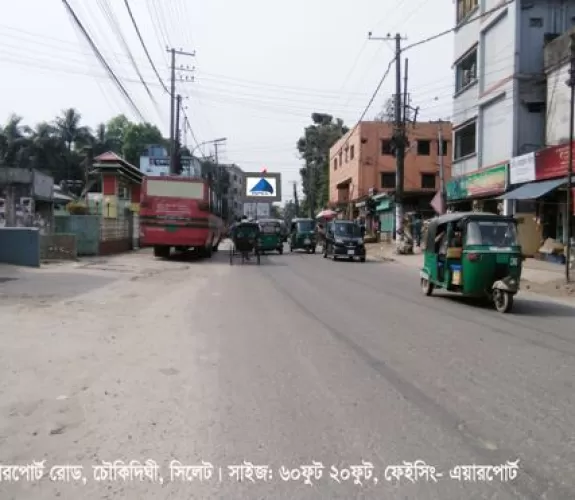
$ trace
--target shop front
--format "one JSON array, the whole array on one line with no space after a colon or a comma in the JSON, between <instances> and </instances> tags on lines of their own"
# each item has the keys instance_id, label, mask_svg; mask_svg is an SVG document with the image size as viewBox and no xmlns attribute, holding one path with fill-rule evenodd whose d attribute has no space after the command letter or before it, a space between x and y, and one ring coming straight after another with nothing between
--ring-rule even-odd
<instances>
[{"instance_id":1,"label":"shop front","mask_svg":"<svg viewBox=\"0 0 575 500\"><path fill-rule=\"evenodd\" d=\"M378 228L381 240L387 242L391 241L393 239L395 230L395 205L393 201L393 198L386 194L381 194L372 198L378 203L375 207L376 216L378 221Z\"/></svg>"},{"instance_id":2,"label":"shop front","mask_svg":"<svg viewBox=\"0 0 575 500\"><path fill-rule=\"evenodd\" d=\"M502 203L496 198L506 191L508 164L504 163L496 166L476 171L469 174L451 179L446 185L446 197L448 206L455 211L476 211L497 213L501 213L502 207Z\"/></svg>"},{"instance_id":3,"label":"shop front","mask_svg":"<svg viewBox=\"0 0 575 500\"><path fill-rule=\"evenodd\" d=\"M567 203L567 181L569 150L569 144L551 147L512 159L510 163L510 191L503 195L500 199L512 200L514 204L514 213L520 224L519 234L524 253L528 255L536 253L542 241L549 239L555 240L558 244L566 244L568 212Z\"/></svg>"}]
</instances>

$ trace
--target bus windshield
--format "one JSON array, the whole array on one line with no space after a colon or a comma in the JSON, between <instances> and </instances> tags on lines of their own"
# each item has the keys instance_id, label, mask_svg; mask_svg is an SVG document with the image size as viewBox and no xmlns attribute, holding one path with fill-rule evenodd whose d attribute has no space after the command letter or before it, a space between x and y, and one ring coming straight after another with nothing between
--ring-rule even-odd
<instances>
[{"instance_id":1,"label":"bus windshield","mask_svg":"<svg viewBox=\"0 0 575 500\"><path fill-rule=\"evenodd\" d=\"M146 195L152 197L181 198L195 200L203 200L204 196L204 184L196 182L181 182L166 180L149 180L146 181Z\"/></svg>"},{"instance_id":2,"label":"bus windshield","mask_svg":"<svg viewBox=\"0 0 575 500\"><path fill-rule=\"evenodd\" d=\"M518 245L517 232L515 223L508 221L470 221L467 226L466 245L482 245L496 247L506 247Z\"/></svg>"}]
</instances>

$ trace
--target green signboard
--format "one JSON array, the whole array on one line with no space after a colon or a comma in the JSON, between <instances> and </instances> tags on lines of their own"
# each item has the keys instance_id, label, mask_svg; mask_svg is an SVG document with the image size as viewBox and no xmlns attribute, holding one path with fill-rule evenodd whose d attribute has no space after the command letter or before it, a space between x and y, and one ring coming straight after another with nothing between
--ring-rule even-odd
<instances>
[{"instance_id":1,"label":"green signboard","mask_svg":"<svg viewBox=\"0 0 575 500\"><path fill-rule=\"evenodd\" d=\"M505 190L508 164L506 163L490 168L474 172L467 175L455 178L449 181L446 185L446 193L448 201L502 194Z\"/></svg>"}]
</instances>

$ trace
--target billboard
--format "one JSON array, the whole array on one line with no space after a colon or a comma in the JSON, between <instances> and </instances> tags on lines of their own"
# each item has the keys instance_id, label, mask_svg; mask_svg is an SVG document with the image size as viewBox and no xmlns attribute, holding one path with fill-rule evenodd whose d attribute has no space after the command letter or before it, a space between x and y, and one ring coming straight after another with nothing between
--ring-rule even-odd
<instances>
[{"instance_id":1,"label":"billboard","mask_svg":"<svg viewBox=\"0 0 575 500\"><path fill-rule=\"evenodd\" d=\"M246 172L244 175L244 181L245 191L243 195L245 201L268 203L281 201L281 173L255 172Z\"/></svg>"},{"instance_id":2,"label":"billboard","mask_svg":"<svg viewBox=\"0 0 575 500\"><path fill-rule=\"evenodd\" d=\"M263 219L270 218L271 208L271 204L266 202L261 203L253 202L248 202L243 204L243 214L249 218L256 219Z\"/></svg>"}]
</instances>

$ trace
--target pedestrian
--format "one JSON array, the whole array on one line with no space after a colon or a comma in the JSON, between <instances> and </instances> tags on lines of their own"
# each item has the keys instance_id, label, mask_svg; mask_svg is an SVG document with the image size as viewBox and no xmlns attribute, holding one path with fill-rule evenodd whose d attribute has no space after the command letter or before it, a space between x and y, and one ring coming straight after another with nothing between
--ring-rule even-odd
<instances>
[{"instance_id":1,"label":"pedestrian","mask_svg":"<svg viewBox=\"0 0 575 500\"><path fill-rule=\"evenodd\" d=\"M416 211L413 216L412 220L412 224L413 236L415 245L419 248L421 247L422 227L422 220L420 214Z\"/></svg>"}]
</instances>

